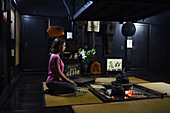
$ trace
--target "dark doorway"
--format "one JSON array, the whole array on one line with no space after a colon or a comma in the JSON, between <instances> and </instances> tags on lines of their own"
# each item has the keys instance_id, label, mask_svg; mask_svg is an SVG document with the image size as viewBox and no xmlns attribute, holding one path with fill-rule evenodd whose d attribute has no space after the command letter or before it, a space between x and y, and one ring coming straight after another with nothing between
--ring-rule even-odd
<instances>
[{"instance_id":1,"label":"dark doorway","mask_svg":"<svg viewBox=\"0 0 170 113\"><path fill-rule=\"evenodd\" d=\"M45 17L28 16L24 15L23 17L22 15L22 22L21 45L21 67L23 71L40 71L47 70L48 54L48 46L46 30L47 30L48 22L47 18Z\"/></svg>"}]
</instances>

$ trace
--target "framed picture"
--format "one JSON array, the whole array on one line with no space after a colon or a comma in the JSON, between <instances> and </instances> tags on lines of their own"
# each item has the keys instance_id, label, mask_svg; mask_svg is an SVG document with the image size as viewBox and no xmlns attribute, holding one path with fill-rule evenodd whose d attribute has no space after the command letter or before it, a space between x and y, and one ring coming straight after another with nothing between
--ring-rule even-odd
<instances>
[{"instance_id":1,"label":"framed picture","mask_svg":"<svg viewBox=\"0 0 170 113\"><path fill-rule=\"evenodd\" d=\"M3 19L6 23L7 21L7 12L3 12Z\"/></svg>"},{"instance_id":2,"label":"framed picture","mask_svg":"<svg viewBox=\"0 0 170 113\"><path fill-rule=\"evenodd\" d=\"M127 48L133 48L133 40L131 39L127 39Z\"/></svg>"},{"instance_id":3,"label":"framed picture","mask_svg":"<svg viewBox=\"0 0 170 113\"><path fill-rule=\"evenodd\" d=\"M107 61L107 71L122 71L123 61L121 58L108 58Z\"/></svg>"},{"instance_id":4,"label":"framed picture","mask_svg":"<svg viewBox=\"0 0 170 113\"><path fill-rule=\"evenodd\" d=\"M81 72L80 74L81 70L81 66L80 63L76 63L74 64L69 64L65 65L65 69L64 70L67 77L72 78L80 76Z\"/></svg>"},{"instance_id":5,"label":"framed picture","mask_svg":"<svg viewBox=\"0 0 170 113\"><path fill-rule=\"evenodd\" d=\"M73 39L73 35L72 32L67 32L67 39Z\"/></svg>"},{"instance_id":6,"label":"framed picture","mask_svg":"<svg viewBox=\"0 0 170 113\"><path fill-rule=\"evenodd\" d=\"M1 7L2 5L1 10L4 12L8 11L7 10L7 0L1 0L1 5L2 3Z\"/></svg>"},{"instance_id":7,"label":"framed picture","mask_svg":"<svg viewBox=\"0 0 170 113\"><path fill-rule=\"evenodd\" d=\"M88 31L90 31L99 32L100 26L100 21L88 21L87 30Z\"/></svg>"}]
</instances>

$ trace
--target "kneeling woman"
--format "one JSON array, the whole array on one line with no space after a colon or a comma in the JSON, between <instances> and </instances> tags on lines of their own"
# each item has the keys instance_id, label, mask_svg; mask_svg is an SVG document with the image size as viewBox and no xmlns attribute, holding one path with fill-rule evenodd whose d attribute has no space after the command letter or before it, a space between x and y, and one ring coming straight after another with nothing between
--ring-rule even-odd
<instances>
[{"instance_id":1,"label":"kneeling woman","mask_svg":"<svg viewBox=\"0 0 170 113\"><path fill-rule=\"evenodd\" d=\"M52 54L51 55L49 61L48 72L48 76L46 81L46 85L49 89L51 91L56 94L61 93L72 93L76 91L77 90L77 86L74 81L71 80L67 78L63 72L64 70L64 64L59 55L60 55L60 53L64 52L66 48L66 42L62 39L55 39L52 44L51 49Z\"/></svg>"}]
</instances>

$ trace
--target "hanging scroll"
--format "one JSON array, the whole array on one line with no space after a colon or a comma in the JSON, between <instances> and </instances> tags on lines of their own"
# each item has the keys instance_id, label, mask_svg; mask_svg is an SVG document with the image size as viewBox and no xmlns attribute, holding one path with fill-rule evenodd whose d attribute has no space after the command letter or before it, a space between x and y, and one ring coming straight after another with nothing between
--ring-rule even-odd
<instances>
[{"instance_id":1,"label":"hanging scroll","mask_svg":"<svg viewBox=\"0 0 170 113\"><path fill-rule=\"evenodd\" d=\"M100 26L100 21L88 21L88 24L87 31L90 31L99 32Z\"/></svg>"}]
</instances>

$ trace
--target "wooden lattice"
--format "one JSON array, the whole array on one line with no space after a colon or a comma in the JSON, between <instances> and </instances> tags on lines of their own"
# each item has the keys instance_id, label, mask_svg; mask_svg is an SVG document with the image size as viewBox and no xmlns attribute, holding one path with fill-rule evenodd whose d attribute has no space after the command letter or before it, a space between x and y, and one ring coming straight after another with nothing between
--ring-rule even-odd
<instances>
[{"instance_id":1,"label":"wooden lattice","mask_svg":"<svg viewBox=\"0 0 170 113\"><path fill-rule=\"evenodd\" d=\"M95 61L91 66L91 73L96 74L101 74L101 64L99 62Z\"/></svg>"}]
</instances>

